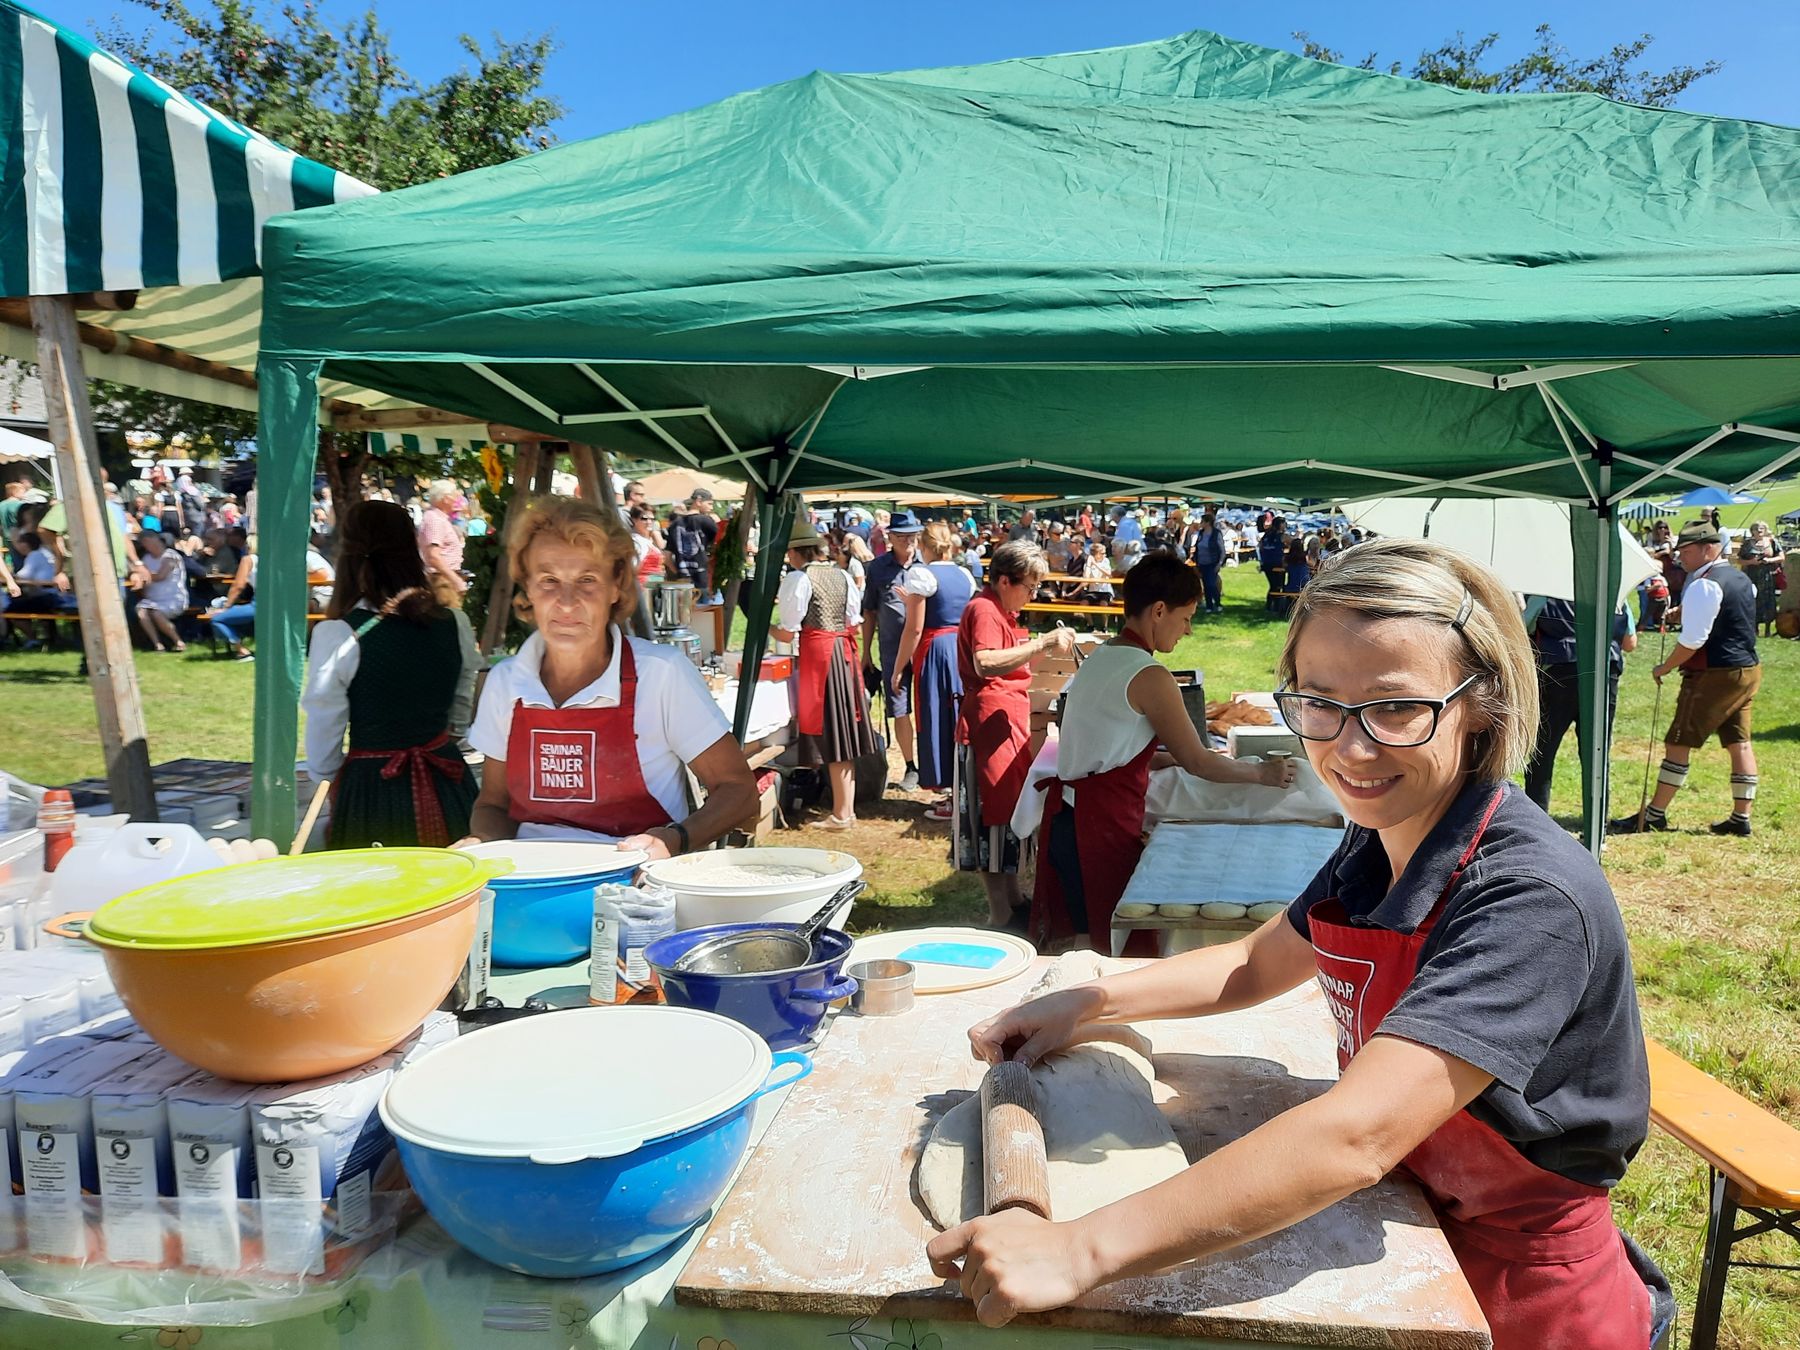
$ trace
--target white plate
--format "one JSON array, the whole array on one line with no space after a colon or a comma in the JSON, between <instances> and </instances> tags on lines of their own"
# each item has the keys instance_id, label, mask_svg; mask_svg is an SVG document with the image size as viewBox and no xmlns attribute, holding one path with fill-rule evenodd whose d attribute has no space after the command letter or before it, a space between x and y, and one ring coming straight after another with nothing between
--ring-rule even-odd
<instances>
[{"instance_id":1,"label":"white plate","mask_svg":"<svg viewBox=\"0 0 1800 1350\"><path fill-rule=\"evenodd\" d=\"M1037 955L1036 949L1023 938L1008 932L966 927L937 927L903 930L865 936L857 940L847 964L880 959L902 959L901 953L920 943L941 942L978 945L1002 950L1004 955L996 965L985 968L916 961L915 992L919 994L948 993L984 987L1010 979L1027 969Z\"/></svg>"}]
</instances>

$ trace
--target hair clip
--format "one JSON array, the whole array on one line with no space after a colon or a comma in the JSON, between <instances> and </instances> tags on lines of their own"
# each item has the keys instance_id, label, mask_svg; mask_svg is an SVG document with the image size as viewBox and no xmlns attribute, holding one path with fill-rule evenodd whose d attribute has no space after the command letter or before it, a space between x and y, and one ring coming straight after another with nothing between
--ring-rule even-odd
<instances>
[{"instance_id":1,"label":"hair clip","mask_svg":"<svg viewBox=\"0 0 1800 1350\"><path fill-rule=\"evenodd\" d=\"M1450 625L1456 631L1463 631L1466 623L1472 612L1474 603L1472 594L1465 589L1464 595L1460 606Z\"/></svg>"}]
</instances>

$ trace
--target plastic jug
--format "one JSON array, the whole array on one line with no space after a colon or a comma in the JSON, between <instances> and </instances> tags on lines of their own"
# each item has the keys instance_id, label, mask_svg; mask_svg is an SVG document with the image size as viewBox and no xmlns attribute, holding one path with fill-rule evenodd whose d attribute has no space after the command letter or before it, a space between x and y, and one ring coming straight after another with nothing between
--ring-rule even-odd
<instances>
[{"instance_id":1,"label":"plastic jug","mask_svg":"<svg viewBox=\"0 0 1800 1350\"><path fill-rule=\"evenodd\" d=\"M153 883L221 866L219 856L190 825L141 822L101 830L86 838L79 838L51 878L50 899L64 910L92 910L119 895Z\"/></svg>"}]
</instances>

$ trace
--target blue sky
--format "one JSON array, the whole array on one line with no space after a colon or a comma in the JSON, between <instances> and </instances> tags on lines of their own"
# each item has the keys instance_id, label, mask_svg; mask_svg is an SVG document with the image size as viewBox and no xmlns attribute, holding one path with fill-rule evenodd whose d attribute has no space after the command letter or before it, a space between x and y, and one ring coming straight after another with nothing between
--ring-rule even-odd
<instances>
[{"instance_id":1,"label":"blue sky","mask_svg":"<svg viewBox=\"0 0 1800 1350\"><path fill-rule=\"evenodd\" d=\"M1678 106L1696 111L1800 126L1800 84L1793 67L1800 50L1800 4L1790 0L1641 1L1537 6L1396 0L1386 4L1133 0L907 0L903 4L810 0L671 0L628 3L520 0L498 7L484 0L376 0L401 64L422 78L434 78L463 63L456 35L552 33L560 44L545 83L569 110L555 131L562 141L597 135L815 70L872 71L958 64L1140 42L1201 26L1250 42L1296 49L1290 33L1301 29L1355 61L1369 51L1406 61L1461 29L1471 36L1498 28L1508 57L1525 50L1539 21L1552 21L1563 44L1578 56L1592 55L1645 31L1657 37L1644 62L1653 69L1717 58L1726 68L1691 87ZM146 28L146 13L121 0L34 0L41 12L90 34L118 19L132 31ZM351 0L321 0L326 14L345 19L368 6Z\"/></svg>"}]
</instances>

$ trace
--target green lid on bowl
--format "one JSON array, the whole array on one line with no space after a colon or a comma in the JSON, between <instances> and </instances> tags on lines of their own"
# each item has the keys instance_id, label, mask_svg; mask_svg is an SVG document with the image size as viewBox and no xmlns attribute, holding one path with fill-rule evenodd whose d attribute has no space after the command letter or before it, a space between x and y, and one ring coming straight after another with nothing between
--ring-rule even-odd
<instances>
[{"instance_id":1,"label":"green lid on bowl","mask_svg":"<svg viewBox=\"0 0 1800 1350\"><path fill-rule=\"evenodd\" d=\"M85 935L98 943L115 948L183 950L277 942L350 930L422 912L480 889L492 877L510 869L503 861L478 859L457 851L420 848L375 848L305 855L226 866L167 880L120 896L103 905L89 922Z\"/></svg>"}]
</instances>

